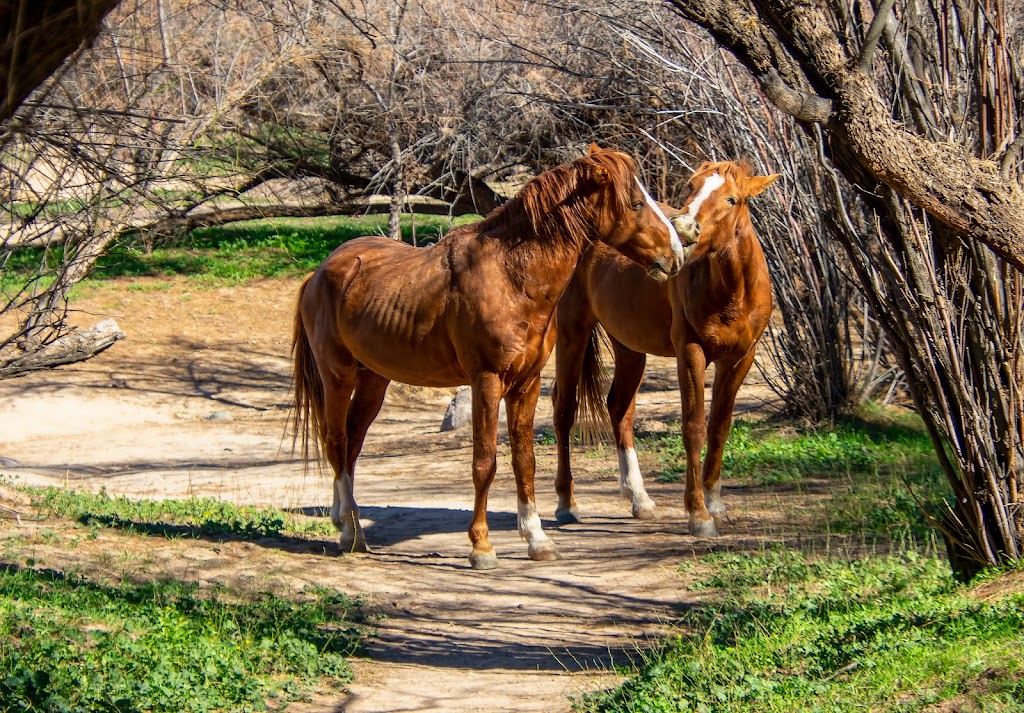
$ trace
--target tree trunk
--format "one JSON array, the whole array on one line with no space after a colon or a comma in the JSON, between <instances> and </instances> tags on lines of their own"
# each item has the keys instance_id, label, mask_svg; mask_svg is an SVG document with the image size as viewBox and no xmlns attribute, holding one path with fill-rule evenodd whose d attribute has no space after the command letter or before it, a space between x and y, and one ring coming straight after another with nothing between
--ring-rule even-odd
<instances>
[{"instance_id":1,"label":"tree trunk","mask_svg":"<svg viewBox=\"0 0 1024 713\"><path fill-rule=\"evenodd\" d=\"M0 38L0 122L6 122L31 92L51 76L70 55L80 48L89 45L96 36L103 19L121 0L0 0L0 27L7 29Z\"/></svg>"}]
</instances>

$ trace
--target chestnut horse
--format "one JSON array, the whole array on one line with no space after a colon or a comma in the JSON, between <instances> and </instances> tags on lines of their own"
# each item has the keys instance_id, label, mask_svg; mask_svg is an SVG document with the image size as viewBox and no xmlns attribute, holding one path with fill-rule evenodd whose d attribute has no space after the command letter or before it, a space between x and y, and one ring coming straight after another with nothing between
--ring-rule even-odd
<instances>
[{"instance_id":1,"label":"chestnut horse","mask_svg":"<svg viewBox=\"0 0 1024 713\"><path fill-rule=\"evenodd\" d=\"M504 397L518 499L518 527L533 560L558 559L558 551L542 530L534 499L533 424L542 368L555 342L554 312L584 250L597 240L638 263L638 272L663 281L680 269L684 251L676 231L639 181L634 161L625 154L592 146L587 156L533 178L514 198L477 223L457 228L431 247L415 248L389 238L367 237L350 240L331 254L302 286L294 323L294 429L307 459L312 448L324 452L334 472L332 520L339 531L342 551L367 551L353 490L354 468L368 428L380 410L389 381L436 387L472 384L474 512L469 530L472 567L485 570L497 566L486 517L488 491L495 474L499 401Z\"/></svg>"},{"instance_id":2,"label":"chestnut horse","mask_svg":"<svg viewBox=\"0 0 1024 713\"><path fill-rule=\"evenodd\" d=\"M767 264L750 219L747 201L769 187L780 175L753 176L746 163L704 163L689 180L690 193L681 212L697 222L700 240L686 248L686 262L679 275L661 285L644 279L643 272L600 245L594 245L584 255L557 311L556 383L553 395L558 458L556 519L562 523L579 522L569 461L569 438L576 416L579 386L583 416L603 414L601 377L596 328L599 323L611 339L616 367L606 402L617 450L621 493L632 502L632 516L643 519L654 517L655 504L645 490L634 446L633 428L636 394L645 370L646 354L676 356L682 408L682 428L687 461L685 495L690 535L717 536L716 518L726 511L719 491L723 448L729 432L736 394L754 360L755 347L773 309ZM704 378L708 361L716 366L708 426L704 414ZM708 438L702 481L698 481L704 438Z\"/></svg>"}]
</instances>

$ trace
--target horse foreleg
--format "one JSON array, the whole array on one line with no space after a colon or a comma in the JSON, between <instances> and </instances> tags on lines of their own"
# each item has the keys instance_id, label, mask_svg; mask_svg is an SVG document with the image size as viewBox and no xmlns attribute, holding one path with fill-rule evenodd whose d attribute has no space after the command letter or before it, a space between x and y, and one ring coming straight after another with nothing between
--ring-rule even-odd
<instances>
[{"instance_id":1,"label":"horse foreleg","mask_svg":"<svg viewBox=\"0 0 1024 713\"><path fill-rule=\"evenodd\" d=\"M508 430L512 454L512 465L516 483L518 500L518 527L520 536L528 541L528 556L534 560L552 560L561 559L557 549L543 531L535 502L534 480L535 474L535 457L533 439L533 428L536 406L540 390L540 377L536 376L523 388L509 393L506 397Z\"/></svg>"},{"instance_id":2,"label":"horse foreleg","mask_svg":"<svg viewBox=\"0 0 1024 713\"><path fill-rule=\"evenodd\" d=\"M706 368L706 358L702 348L698 344L686 343L677 350L678 372L681 401L683 441L686 453L686 478L684 502L689 515L689 534L696 536L717 536L718 531L713 517L706 507L703 483L699 480L701 472L701 453L707 434L704 412L704 380Z\"/></svg>"},{"instance_id":3,"label":"horse foreleg","mask_svg":"<svg viewBox=\"0 0 1024 713\"><path fill-rule=\"evenodd\" d=\"M473 454L472 473L475 491L473 518L468 532L472 547L470 562L473 569L491 569L497 567L497 558L488 536L487 512L488 492L496 471L496 453L499 404L501 396L501 382L495 373L485 373L475 379L473 385L472 415L473 423Z\"/></svg>"},{"instance_id":4,"label":"horse foreleg","mask_svg":"<svg viewBox=\"0 0 1024 713\"><path fill-rule=\"evenodd\" d=\"M716 363L716 374L713 389L708 425L707 449L703 469L703 489L708 511L718 519L725 515L726 508L721 496L721 471L724 448L731 426L733 411L737 394L754 360L754 349L752 348L733 365Z\"/></svg>"},{"instance_id":5,"label":"horse foreleg","mask_svg":"<svg viewBox=\"0 0 1024 713\"><path fill-rule=\"evenodd\" d=\"M617 450L621 495L632 503L632 516L638 519L654 519L656 504L646 491L636 452L633 429L634 423L636 394L643 377L646 361L646 354L632 351L613 339L615 363L614 374L608 397L608 409Z\"/></svg>"}]
</instances>

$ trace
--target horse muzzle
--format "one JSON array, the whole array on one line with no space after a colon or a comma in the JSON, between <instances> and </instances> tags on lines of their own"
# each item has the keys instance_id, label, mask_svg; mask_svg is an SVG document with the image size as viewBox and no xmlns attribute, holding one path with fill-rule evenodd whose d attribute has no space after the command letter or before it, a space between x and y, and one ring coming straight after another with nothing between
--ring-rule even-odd
<instances>
[{"instance_id":1,"label":"horse muzzle","mask_svg":"<svg viewBox=\"0 0 1024 713\"><path fill-rule=\"evenodd\" d=\"M697 242L700 234L701 228L700 224L692 217L686 213L682 213L672 217L670 221L684 244L684 248Z\"/></svg>"},{"instance_id":2,"label":"horse muzzle","mask_svg":"<svg viewBox=\"0 0 1024 713\"><path fill-rule=\"evenodd\" d=\"M669 278L679 273L683 265L682 259L670 259L662 257L657 259L652 262L647 272L649 276L658 282L663 282Z\"/></svg>"}]
</instances>

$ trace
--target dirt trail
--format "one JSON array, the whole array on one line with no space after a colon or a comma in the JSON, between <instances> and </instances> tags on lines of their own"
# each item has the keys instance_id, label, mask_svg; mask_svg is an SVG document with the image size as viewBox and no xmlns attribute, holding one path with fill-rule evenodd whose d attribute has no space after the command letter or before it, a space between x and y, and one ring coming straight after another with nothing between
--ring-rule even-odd
<instances>
[{"instance_id":1,"label":"dirt trail","mask_svg":"<svg viewBox=\"0 0 1024 713\"><path fill-rule=\"evenodd\" d=\"M467 528L472 504L470 431L438 433L440 419L453 392L393 385L360 459L356 490L372 555L338 555L336 541L207 542L151 540L136 558L147 571L185 579L293 591L312 583L363 596L377 615L367 659L354 661L357 679L345 694L325 694L290 711L567 711L571 696L618 683L612 668L656 641L687 600L676 564L708 548L754 546L786 536L776 494L751 490L739 497L727 487L726 501L732 513L725 535L714 541L689 538L681 506L681 485L648 484L661 512L659 520L642 522L629 518L629 504L619 499L613 457L575 458L582 525L559 528L553 524L554 446L538 445L538 501L545 527L565 558L551 563L531 563L516 530L515 490L504 436L490 502L492 540L501 562L498 570L480 573L469 569ZM115 316L130 337L88 364L0 383L0 472L27 484L62 484L142 497L210 495L243 504L270 505L321 514L330 501L329 480L313 474L304 476L284 434L289 402L289 330L297 280L267 281L242 287L195 291L180 283L139 280L98 287L79 301L78 322L91 325L101 315ZM672 363L654 359L638 407L645 430L663 430L679 413ZM48 551L41 545L39 555L57 563L88 562L88 552ZM765 391L755 383L741 392L740 410L756 410ZM103 532L94 547L120 553L130 538ZM536 426L550 428L550 398L543 396Z\"/></svg>"}]
</instances>

